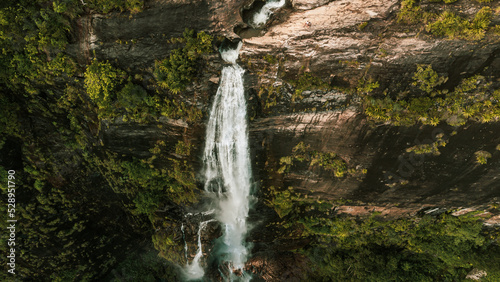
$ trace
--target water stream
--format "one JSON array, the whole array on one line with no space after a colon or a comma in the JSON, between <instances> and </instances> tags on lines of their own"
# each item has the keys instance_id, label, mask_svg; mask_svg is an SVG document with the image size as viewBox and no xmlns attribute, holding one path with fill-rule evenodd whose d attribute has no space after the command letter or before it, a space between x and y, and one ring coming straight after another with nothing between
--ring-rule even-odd
<instances>
[{"instance_id":1,"label":"water stream","mask_svg":"<svg viewBox=\"0 0 500 282\"><path fill-rule=\"evenodd\" d=\"M248 250L244 243L247 231L247 220L249 209L249 200L251 185L250 181L251 175L251 166L249 154L248 141L246 100L244 95L243 78L244 71L236 62L241 45L240 41L238 48L221 52L222 58L232 64L223 68L219 87L215 97L207 127L206 143L203 158L205 166L205 190L214 195L217 209L216 218L220 222L224 232L222 238L223 245L217 250L220 260L228 263L231 270L242 269L247 259Z\"/></svg>"},{"instance_id":2,"label":"water stream","mask_svg":"<svg viewBox=\"0 0 500 282\"><path fill-rule=\"evenodd\" d=\"M221 50L222 59L230 64L223 68L219 86L212 105L206 131L205 147L203 155L205 184L204 188L207 194L212 198L215 209L215 218L221 225L224 234L219 238L212 251L220 270L226 268L221 274L226 280L250 281L250 277L244 270L249 252L249 248L246 239L248 228L247 219L250 207L251 193L251 179L252 175L248 139L248 128L247 105L244 93L243 76L245 71L236 62L243 42L239 42L236 48L232 49ZM200 260L203 255L201 240L201 233L208 223L213 219L200 223L198 233L198 251L193 261L186 266L186 275L189 280L200 279L204 277L204 271L200 264ZM284 5L285 0L268 2L254 17L254 22L259 25L266 22L273 11Z\"/></svg>"},{"instance_id":3,"label":"water stream","mask_svg":"<svg viewBox=\"0 0 500 282\"><path fill-rule=\"evenodd\" d=\"M255 28L258 28L265 24L271 15L273 13L284 5L286 1L284 0L271 0L266 3L260 10L260 11L253 15L253 16L249 23Z\"/></svg>"}]
</instances>

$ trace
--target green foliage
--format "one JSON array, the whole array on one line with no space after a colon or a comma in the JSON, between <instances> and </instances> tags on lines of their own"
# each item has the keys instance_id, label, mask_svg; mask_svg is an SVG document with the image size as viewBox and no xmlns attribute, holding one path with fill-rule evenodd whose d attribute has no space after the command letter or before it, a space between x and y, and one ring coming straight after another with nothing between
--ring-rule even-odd
<instances>
[{"instance_id":1,"label":"green foliage","mask_svg":"<svg viewBox=\"0 0 500 282\"><path fill-rule=\"evenodd\" d=\"M358 81L358 85L356 89L359 94L367 94L371 92L380 86L378 81L375 81L375 82L371 79L366 80L362 79Z\"/></svg>"},{"instance_id":2,"label":"green foliage","mask_svg":"<svg viewBox=\"0 0 500 282\"><path fill-rule=\"evenodd\" d=\"M122 262L116 266L115 271L118 275L106 281L117 282L123 281L123 276L130 281L154 282L160 279L167 281L181 281L174 266L167 263L163 258L159 257L156 251L142 251L132 253Z\"/></svg>"},{"instance_id":3,"label":"green foliage","mask_svg":"<svg viewBox=\"0 0 500 282\"><path fill-rule=\"evenodd\" d=\"M91 8L101 13L108 13L114 10L118 10L122 12L128 10L133 13L136 13L142 11L144 4L144 0L85 0L86 4Z\"/></svg>"},{"instance_id":4,"label":"green foliage","mask_svg":"<svg viewBox=\"0 0 500 282\"><path fill-rule=\"evenodd\" d=\"M321 89L325 90L330 88L329 85L322 80L318 77L309 72L304 72L303 74L299 76L297 80L291 81L291 83L294 87L295 88L295 92L293 96L292 97L292 101L294 101L298 99L300 99L303 97L301 95L303 91L309 90L313 90Z\"/></svg>"},{"instance_id":5,"label":"green foliage","mask_svg":"<svg viewBox=\"0 0 500 282\"><path fill-rule=\"evenodd\" d=\"M191 155L191 151L193 147L193 145L189 143L181 141L177 141L179 142L176 144L175 150L176 154L183 156L189 156Z\"/></svg>"},{"instance_id":6,"label":"green foliage","mask_svg":"<svg viewBox=\"0 0 500 282\"><path fill-rule=\"evenodd\" d=\"M358 30L362 31L368 24L368 22L364 22L358 25Z\"/></svg>"},{"instance_id":7,"label":"green foliage","mask_svg":"<svg viewBox=\"0 0 500 282\"><path fill-rule=\"evenodd\" d=\"M308 162L309 169L310 168L317 166L328 172L332 172L336 177L340 178L344 176L347 172L347 165L345 161L334 153L332 152L326 152L326 153L313 150L310 150L310 146L303 143L305 142L300 142L293 148L291 156L287 156L280 158L280 164L281 166L277 173L284 173L288 172L293 165L297 162Z\"/></svg>"},{"instance_id":8,"label":"green foliage","mask_svg":"<svg viewBox=\"0 0 500 282\"><path fill-rule=\"evenodd\" d=\"M292 197L293 190L290 188L284 191L278 191L272 186L270 186L268 198L266 203L268 206L273 207L276 212L280 218L282 218L289 214L292 210L293 206Z\"/></svg>"},{"instance_id":9,"label":"green foliage","mask_svg":"<svg viewBox=\"0 0 500 282\"><path fill-rule=\"evenodd\" d=\"M491 153L490 153L486 151L477 151L476 153L475 151L476 162L479 164L487 164L487 160L492 157Z\"/></svg>"},{"instance_id":10,"label":"green foliage","mask_svg":"<svg viewBox=\"0 0 500 282\"><path fill-rule=\"evenodd\" d=\"M423 154L427 154L440 155L439 148L439 147L443 147L446 146L447 142L441 139L444 137L444 134L439 134L435 137L437 138L435 142L428 144L419 144L406 149L407 152L413 152L418 155Z\"/></svg>"},{"instance_id":11,"label":"green foliage","mask_svg":"<svg viewBox=\"0 0 500 282\"><path fill-rule=\"evenodd\" d=\"M403 23L409 25L415 25L421 23L425 23L429 21L434 15L431 13L423 11L419 4L419 0L403 0L401 3L401 8L398 14L397 19L397 23Z\"/></svg>"},{"instance_id":12,"label":"green foliage","mask_svg":"<svg viewBox=\"0 0 500 282\"><path fill-rule=\"evenodd\" d=\"M445 121L449 124L455 126L464 125L468 118L482 122L490 122L496 120L500 117L500 105L496 102L500 96L500 90L493 91L490 86L491 84L486 82L484 77L477 75L463 80L453 91L441 90L435 89L447 78L439 77L429 66L425 69L420 67L414 77L414 85L420 90L425 92L428 96L421 96L408 99L402 99L394 100L389 97L381 99L376 99L372 97L365 97L365 113L370 117L379 121L390 122L396 125L413 125L420 121L423 124L436 126L440 121Z\"/></svg>"},{"instance_id":13,"label":"green foliage","mask_svg":"<svg viewBox=\"0 0 500 282\"><path fill-rule=\"evenodd\" d=\"M172 39L171 42L185 43L184 47L171 51L169 58L156 62L154 73L159 85L163 88L168 89L174 93L177 93L185 89L185 88L195 76L197 68L197 62L200 56L200 55L209 53L212 49L212 43L213 37L203 32L198 33L195 38L193 30L186 29L183 35L183 38Z\"/></svg>"},{"instance_id":14,"label":"green foliage","mask_svg":"<svg viewBox=\"0 0 500 282\"><path fill-rule=\"evenodd\" d=\"M446 77L437 76L439 75L433 70L431 65L427 65L427 68L424 69L424 65L417 65L417 71L413 77L414 83L413 81L412 85L416 86L421 90L427 93L431 93L436 86L438 86L447 81Z\"/></svg>"},{"instance_id":15,"label":"green foliage","mask_svg":"<svg viewBox=\"0 0 500 282\"><path fill-rule=\"evenodd\" d=\"M58 13L52 9L51 1L47 1L50 5L39 6L36 1L21 1L5 2L0 9L0 47L2 54L0 61L0 81L12 91L21 93L25 96L38 95L42 85L54 85L58 79L73 75L75 69L75 62L62 52L68 43L67 35L71 30L71 23L65 14Z\"/></svg>"},{"instance_id":16,"label":"green foliage","mask_svg":"<svg viewBox=\"0 0 500 282\"><path fill-rule=\"evenodd\" d=\"M492 15L492 9L489 7L483 7L475 16L471 22L458 16L451 12L446 11L439 15L436 21L427 25L427 30L434 35L439 36L445 36L451 39L478 40L483 38L491 21Z\"/></svg>"},{"instance_id":17,"label":"green foliage","mask_svg":"<svg viewBox=\"0 0 500 282\"><path fill-rule=\"evenodd\" d=\"M278 63L278 59L275 57L271 55L267 54L263 56L264 60L268 62L269 64L273 65Z\"/></svg>"},{"instance_id":18,"label":"green foliage","mask_svg":"<svg viewBox=\"0 0 500 282\"><path fill-rule=\"evenodd\" d=\"M344 160L339 157L334 153L331 152L325 153L314 151L311 154L311 159L310 166L318 165L327 171L330 171L334 173L335 177L342 178L347 171L347 166Z\"/></svg>"},{"instance_id":19,"label":"green foliage","mask_svg":"<svg viewBox=\"0 0 500 282\"><path fill-rule=\"evenodd\" d=\"M122 81L125 74L123 71L115 68L108 62L98 62L95 58L85 71L85 86L87 93L91 99L95 102L99 109L107 109L114 99L115 91L118 86Z\"/></svg>"},{"instance_id":20,"label":"green foliage","mask_svg":"<svg viewBox=\"0 0 500 282\"><path fill-rule=\"evenodd\" d=\"M378 221L375 216L359 221L347 218L327 218L307 217L301 220L306 229L306 233L317 238L318 243L306 252L312 260L316 279L325 279L329 277L336 277L340 281L387 281L391 280L404 281L427 281L462 280L472 267L483 267L477 262L476 255L484 253L498 258L498 253L494 253L495 247L482 229L482 224L477 218L469 214L457 217L446 214L442 214L436 218L430 216L414 219L400 219L392 221Z\"/></svg>"}]
</instances>

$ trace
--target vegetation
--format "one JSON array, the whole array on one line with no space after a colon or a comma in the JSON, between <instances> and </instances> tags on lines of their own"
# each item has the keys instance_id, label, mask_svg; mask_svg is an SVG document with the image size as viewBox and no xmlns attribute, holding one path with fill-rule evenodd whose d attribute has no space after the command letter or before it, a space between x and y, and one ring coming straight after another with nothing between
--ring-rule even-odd
<instances>
[{"instance_id":1,"label":"vegetation","mask_svg":"<svg viewBox=\"0 0 500 282\"><path fill-rule=\"evenodd\" d=\"M401 4L401 8L397 18L397 22L409 25L425 24L425 29L431 34L435 36L445 36L449 39L476 40L482 39L489 28L493 13L491 8L486 6L479 10L471 21L458 15L451 11L447 10L438 15L421 7L419 0L403 0ZM450 5L458 0L434 0L430 2L443 2ZM486 1L477 1L481 3L486 3Z\"/></svg>"},{"instance_id":2,"label":"vegetation","mask_svg":"<svg viewBox=\"0 0 500 282\"><path fill-rule=\"evenodd\" d=\"M307 280L328 281L333 277L340 281L387 281L391 280L404 281L462 281L472 268L484 269L488 274L486 281L494 281L500 277L500 267L494 261L499 259L499 250L500 230L483 227L481 220L472 213L460 216L451 216L451 211L437 216L425 215L421 217L405 218L390 220L381 217L375 212L370 217L356 218L347 216L333 215L332 211L337 203L317 199L295 192L290 186L287 190L270 187L267 204L275 210L279 216L278 222L271 224L277 228L282 239L290 239L307 238L311 244L307 247L298 251L308 256L311 262Z\"/></svg>"},{"instance_id":3,"label":"vegetation","mask_svg":"<svg viewBox=\"0 0 500 282\"><path fill-rule=\"evenodd\" d=\"M108 13L114 10L118 10L124 12L122 11L128 10L133 13L137 13L142 11L144 4L144 0L85 0L86 3L90 8L100 12L101 13Z\"/></svg>"},{"instance_id":4,"label":"vegetation","mask_svg":"<svg viewBox=\"0 0 500 282\"><path fill-rule=\"evenodd\" d=\"M212 51L212 37L204 32L200 32L194 38L194 31L187 28L183 35L183 38L176 38L171 40L172 43L181 43L185 44L183 48L176 49L171 52L169 57L161 61L157 61L155 65L155 69L154 73L159 85L164 88L168 89L174 93L177 93L185 89L185 87L189 84L196 74L198 60L201 55L209 53Z\"/></svg>"},{"instance_id":5,"label":"vegetation","mask_svg":"<svg viewBox=\"0 0 500 282\"><path fill-rule=\"evenodd\" d=\"M114 98L117 86L122 82L125 73L117 69L113 68L109 62L98 62L95 58L85 71L85 85L87 93L91 99L95 102L99 109L103 109L109 106Z\"/></svg>"},{"instance_id":6,"label":"vegetation","mask_svg":"<svg viewBox=\"0 0 500 282\"><path fill-rule=\"evenodd\" d=\"M451 12L446 11L437 17L437 20L427 26L427 30L434 35L439 36L445 36L451 39L478 40L483 38L492 18L492 11L490 7L483 7L475 16L471 22L458 16Z\"/></svg>"},{"instance_id":7,"label":"vegetation","mask_svg":"<svg viewBox=\"0 0 500 282\"><path fill-rule=\"evenodd\" d=\"M475 151L476 162L479 164L487 164L487 160L492 157L491 153L490 153L486 151L477 151L476 153Z\"/></svg>"},{"instance_id":8,"label":"vegetation","mask_svg":"<svg viewBox=\"0 0 500 282\"><path fill-rule=\"evenodd\" d=\"M499 260L498 234L483 228L480 220L469 213L464 216L456 217L446 213L436 217L426 216L421 218L384 221L377 219L376 214L367 219L359 221L349 218L323 218L307 217L299 221L306 227L305 234L319 238L319 242L304 252L311 258L314 274L310 275L317 281L327 280L331 277L336 277L340 280L376 281L380 280L417 281L433 281L460 280L464 279L467 273L475 267L486 270L488 274L487 281L493 281L499 277L500 271L499 266L491 263L485 263L484 257L494 260Z\"/></svg>"},{"instance_id":9,"label":"vegetation","mask_svg":"<svg viewBox=\"0 0 500 282\"><path fill-rule=\"evenodd\" d=\"M323 89L325 90L330 88L328 84L324 82L318 77L314 75L309 72L305 72L301 75L299 75L297 80L291 81L291 83L295 89L295 93L292 97L292 101L294 101L298 99L302 99L301 93L305 91L314 89L316 90L319 89Z\"/></svg>"},{"instance_id":10,"label":"vegetation","mask_svg":"<svg viewBox=\"0 0 500 282\"><path fill-rule=\"evenodd\" d=\"M325 171L333 173L335 177L342 178L347 172L347 165L345 161L332 152L328 152L326 153L313 150L310 150L310 146L300 142L293 148L291 156L282 157L280 160L281 167L278 171L278 173L283 173L288 172L293 165L297 162L307 162L310 168L316 166L320 167Z\"/></svg>"},{"instance_id":11,"label":"vegetation","mask_svg":"<svg viewBox=\"0 0 500 282\"><path fill-rule=\"evenodd\" d=\"M393 99L389 97L381 98L365 97L365 113L370 117L376 120L381 121L390 122L395 125L404 125L409 126L421 122L422 124L435 125L442 121L446 121L449 124L455 126L463 125L469 119L475 120L481 122L491 122L497 120L500 115L500 105L498 103L500 96L500 90L492 90L488 81L483 77L478 75L462 80L460 84L452 91L442 90L437 87L447 79L439 76L429 65L425 68L418 65L418 69L414 76L414 81L413 85L426 94L418 97Z\"/></svg>"},{"instance_id":12,"label":"vegetation","mask_svg":"<svg viewBox=\"0 0 500 282\"><path fill-rule=\"evenodd\" d=\"M407 152L412 152L418 155L423 154L427 154L440 155L439 148L439 147L443 147L446 146L447 142L441 138L445 137L443 136L445 135L441 133L436 136L436 140L433 142L429 144L419 144L406 149Z\"/></svg>"},{"instance_id":13,"label":"vegetation","mask_svg":"<svg viewBox=\"0 0 500 282\"><path fill-rule=\"evenodd\" d=\"M147 251L141 250L128 255L126 259L116 266L114 274L110 275L105 281L120 282L126 279L130 281L135 281L154 282L159 280L168 281L180 281L181 279L178 275L174 265L165 262L165 260L158 256L157 251Z\"/></svg>"},{"instance_id":14,"label":"vegetation","mask_svg":"<svg viewBox=\"0 0 500 282\"><path fill-rule=\"evenodd\" d=\"M160 210L167 204L174 205L196 201L194 172L185 155L192 149L191 145L179 146L180 155L160 142L153 148L149 158L111 152L103 140L102 126L116 118L138 122L157 122L161 116L195 122L201 118L201 111L191 103L185 103L158 92L153 94L150 88L144 88L142 79L116 67L110 62L93 59L85 69L65 52L69 37L74 35L77 19L85 12L140 11L144 1L124 0L59 0L13 1L7 0L0 5L0 45L2 52L0 59L0 149L3 157L0 161L0 175L11 169L15 169L20 204L16 209L18 224L16 228L16 249L17 277L22 280L87 281L99 279L124 258L133 244L149 237L156 226L164 226L168 222ZM7 252L6 234L2 233L0 251ZM166 241L158 241L156 247L160 250L176 251L165 247ZM8 281L7 272L4 265L0 280ZM5 229L7 221L3 217L0 226ZM5 205L1 205L0 210L6 216ZM0 186L4 193L6 188L3 182ZM161 255L170 256L164 251ZM166 154L176 157L167 158Z\"/></svg>"}]
</instances>

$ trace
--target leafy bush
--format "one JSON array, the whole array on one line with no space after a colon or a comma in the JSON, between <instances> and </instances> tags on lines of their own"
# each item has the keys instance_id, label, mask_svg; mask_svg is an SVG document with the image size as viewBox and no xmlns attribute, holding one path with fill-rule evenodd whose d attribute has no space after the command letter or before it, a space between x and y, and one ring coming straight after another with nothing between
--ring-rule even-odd
<instances>
[{"instance_id":1,"label":"leafy bush","mask_svg":"<svg viewBox=\"0 0 500 282\"><path fill-rule=\"evenodd\" d=\"M85 87L88 95L97 105L99 109L104 109L109 106L114 98L116 88L123 80L125 73L122 71L113 67L109 62L99 62L95 58L87 68L84 75L85 77Z\"/></svg>"},{"instance_id":2,"label":"leafy bush","mask_svg":"<svg viewBox=\"0 0 500 282\"><path fill-rule=\"evenodd\" d=\"M306 233L317 238L315 246L305 251L312 261L313 273L309 280L319 281L334 277L339 281L462 281L470 270L474 267L482 268L487 267L488 275L498 275L498 265L484 264L480 258L485 255L494 260L499 260L498 247L493 244L488 235L482 228L482 222L471 214L457 217L447 214L442 214L436 218L429 216L413 219L401 219L390 221L380 221L374 216L367 219L356 221L350 218L306 217L300 220L306 229Z\"/></svg>"},{"instance_id":3,"label":"leafy bush","mask_svg":"<svg viewBox=\"0 0 500 282\"><path fill-rule=\"evenodd\" d=\"M492 11L490 7L483 7L475 16L471 22L458 16L451 12L446 11L439 15L436 21L428 25L427 26L427 30L431 33L437 36L446 36L450 39L479 40L483 38L488 27L491 21Z\"/></svg>"},{"instance_id":4,"label":"leafy bush","mask_svg":"<svg viewBox=\"0 0 500 282\"><path fill-rule=\"evenodd\" d=\"M291 81L291 83L294 87L295 88L295 92L293 96L292 95L292 100L294 100L302 97L301 95L303 91L314 89L328 89L329 87L330 86L318 77L314 75L309 72L304 72L303 74L299 76L297 80L295 80Z\"/></svg>"},{"instance_id":5,"label":"leafy bush","mask_svg":"<svg viewBox=\"0 0 500 282\"><path fill-rule=\"evenodd\" d=\"M144 0L85 0L85 1L89 7L96 10L101 13L108 13L114 10L124 11L127 10L131 11L132 13L136 13L142 11L144 4Z\"/></svg>"},{"instance_id":6,"label":"leafy bush","mask_svg":"<svg viewBox=\"0 0 500 282\"><path fill-rule=\"evenodd\" d=\"M429 125L437 125L440 121L444 121L453 126L459 126L465 124L468 118L485 123L500 119L500 104L496 102L500 97L500 90L491 91L490 83L486 82L484 77L478 75L465 79L452 91L435 89L435 87L442 83L447 78L440 77L428 67L425 70L422 66L414 76L414 81L413 85L430 96L423 96L407 99L400 99L394 100L389 97L378 99L371 97L366 97L364 101L365 113L370 117L376 120L390 122L396 125L413 125L418 122Z\"/></svg>"},{"instance_id":7,"label":"leafy bush","mask_svg":"<svg viewBox=\"0 0 500 282\"><path fill-rule=\"evenodd\" d=\"M487 160L492 157L491 153L490 153L486 151L477 151L476 153L475 151L476 162L479 164L487 164Z\"/></svg>"},{"instance_id":8,"label":"leafy bush","mask_svg":"<svg viewBox=\"0 0 500 282\"><path fill-rule=\"evenodd\" d=\"M310 147L309 145L305 145L304 142L300 142L293 148L291 156L287 156L280 158L280 164L281 166L277 173L283 173L288 172L295 162L308 162L308 166L311 167L318 166L322 168L326 171L331 172L337 177L340 178L344 176L347 171L347 165L345 161L334 153L332 152L321 152L309 149Z\"/></svg>"},{"instance_id":9,"label":"leafy bush","mask_svg":"<svg viewBox=\"0 0 500 282\"><path fill-rule=\"evenodd\" d=\"M183 48L173 50L170 54L169 58L156 62L154 73L159 85L164 88L168 89L174 93L177 93L185 89L185 87L189 84L196 74L197 61L200 55L211 52L212 48L212 37L204 32L199 32L195 38L193 30L186 29L183 35L183 38L172 39L171 43L186 43Z\"/></svg>"},{"instance_id":10,"label":"leafy bush","mask_svg":"<svg viewBox=\"0 0 500 282\"><path fill-rule=\"evenodd\" d=\"M417 65L417 71L413 77L414 82L411 84L418 87L419 89L428 93L432 92L435 87L447 81L447 77L441 77L433 70L431 65L429 65L424 70L424 65Z\"/></svg>"}]
</instances>

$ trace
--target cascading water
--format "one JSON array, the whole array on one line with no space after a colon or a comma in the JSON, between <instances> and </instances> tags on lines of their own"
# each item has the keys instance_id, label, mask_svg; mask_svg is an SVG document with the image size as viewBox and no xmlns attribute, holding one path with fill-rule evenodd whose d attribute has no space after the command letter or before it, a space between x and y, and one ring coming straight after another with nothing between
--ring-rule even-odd
<instances>
[{"instance_id":1,"label":"cascading water","mask_svg":"<svg viewBox=\"0 0 500 282\"><path fill-rule=\"evenodd\" d=\"M257 28L261 26L266 23L272 13L283 6L285 6L284 5L286 1L284 0L276 0L274 1L269 1L262 7L258 13L254 14L252 18L249 23L255 28Z\"/></svg>"},{"instance_id":2,"label":"cascading water","mask_svg":"<svg viewBox=\"0 0 500 282\"><path fill-rule=\"evenodd\" d=\"M207 225L210 222L214 221L213 218L212 220L204 221L200 223L198 231L198 249L196 254L192 262L187 264L185 269L185 273L186 277L190 280L201 279L204 275L204 271L199 262L203 254L202 246L201 241L201 235L203 230ZM187 244L186 247L187 249Z\"/></svg>"},{"instance_id":3,"label":"cascading water","mask_svg":"<svg viewBox=\"0 0 500 282\"><path fill-rule=\"evenodd\" d=\"M232 64L223 68L219 87L215 97L207 127L206 144L203 158L205 166L205 190L214 195L217 209L216 217L223 227L224 233L222 239L222 245L217 251L220 261L227 262L231 272L237 269L242 270L246 261L248 252L244 242L247 231L247 221L249 206L251 169L248 142L246 101L244 96L243 77L244 71L236 62L242 42L240 42L237 49L221 51L222 58Z\"/></svg>"},{"instance_id":4,"label":"cascading water","mask_svg":"<svg viewBox=\"0 0 500 282\"><path fill-rule=\"evenodd\" d=\"M243 42L239 42L236 49L221 50L221 55L224 61L232 64L223 68L219 86L211 110L206 132L206 142L203 156L205 183L204 189L211 197L215 206L215 217L222 226L223 234L218 243L212 252L216 254L218 266L227 266L227 271L222 271L220 274L229 273L229 280L250 280L244 269L248 254L248 246L245 241L248 229L247 220L250 207L251 191L251 167L248 142L247 107L244 91L243 78L244 71L236 62ZM198 234L198 251L192 262L186 266L186 275L188 280L201 279L204 275L204 271L200 264L200 260L202 256L201 233L206 224L212 220L200 223ZM272 13L285 4L285 0L267 2L258 13L252 18L252 24L259 26L266 22ZM210 211L202 214L210 214L214 211ZM241 276L235 276L236 271Z\"/></svg>"}]
</instances>

